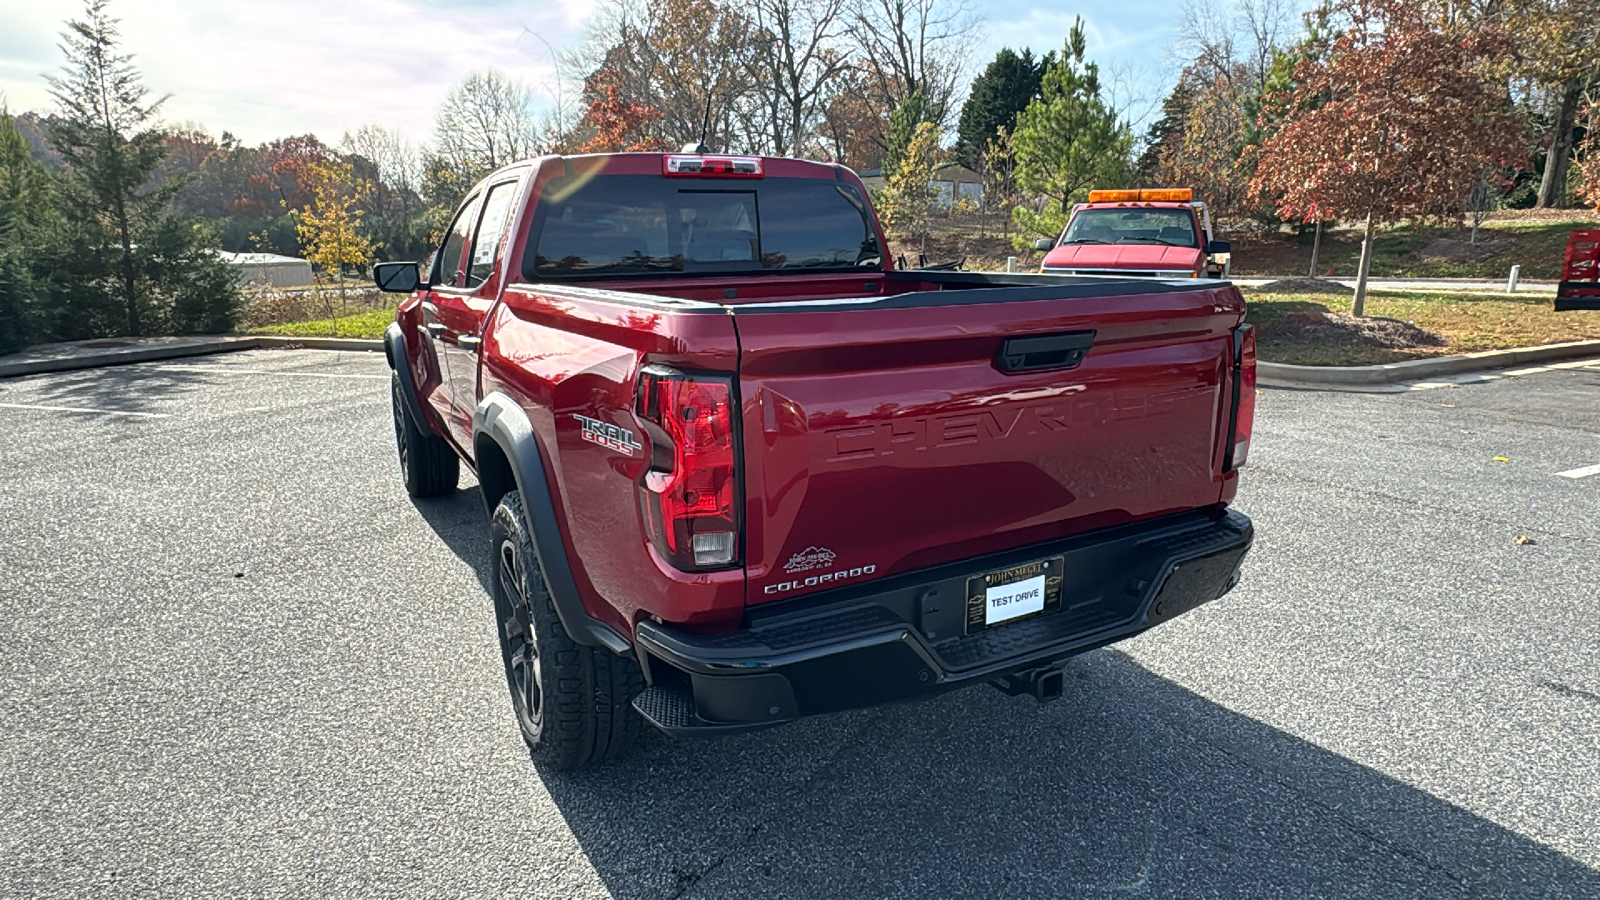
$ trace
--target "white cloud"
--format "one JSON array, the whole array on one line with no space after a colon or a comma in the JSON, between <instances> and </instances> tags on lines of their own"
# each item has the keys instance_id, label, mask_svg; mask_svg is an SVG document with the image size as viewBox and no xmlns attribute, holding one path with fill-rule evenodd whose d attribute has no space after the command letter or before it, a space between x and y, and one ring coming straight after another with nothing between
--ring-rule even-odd
<instances>
[{"instance_id":1,"label":"white cloud","mask_svg":"<svg viewBox=\"0 0 1600 900\"><path fill-rule=\"evenodd\" d=\"M574 47L601 0L226 0L112 0L111 13L122 20L123 48L133 54L153 95L172 94L164 113L174 123L199 123L215 134L226 128L251 144L310 131L330 143L364 123L396 127L415 142L430 138L435 111L451 87L472 71L495 66L551 97L556 75L546 42L558 51ZM1120 0L1086 10L1087 53L1123 103L1148 109L1169 89L1173 73L1167 53L1177 20L1171 0ZM83 13L80 0L0 0L7 5L0 28L0 93L13 110L45 109L52 105L41 73L58 71L62 58L55 45L66 20ZM985 0L983 33L972 34L971 74L977 74L1003 45L1042 54L1060 48L1077 13L1072 8L1030 0Z\"/></svg>"},{"instance_id":2,"label":"white cloud","mask_svg":"<svg viewBox=\"0 0 1600 900\"><path fill-rule=\"evenodd\" d=\"M575 39L582 20L594 10L594 0L562 0L558 3L486 5L451 4L444 9L402 0L278 0L272 3L193 0L119 0L109 10L121 20L122 48L133 55L151 93L171 95L163 111L169 121L202 124L214 133L227 129L251 144L310 131L330 143L366 122L397 128L413 140L425 140L431 135L434 111L450 89L470 72L494 66L540 90L555 80L546 46L524 32L531 29L558 47ZM0 38L0 89L14 110L50 106L41 72L56 72L62 60L54 36L83 9L78 3L46 0L6 14L5 36Z\"/></svg>"}]
</instances>

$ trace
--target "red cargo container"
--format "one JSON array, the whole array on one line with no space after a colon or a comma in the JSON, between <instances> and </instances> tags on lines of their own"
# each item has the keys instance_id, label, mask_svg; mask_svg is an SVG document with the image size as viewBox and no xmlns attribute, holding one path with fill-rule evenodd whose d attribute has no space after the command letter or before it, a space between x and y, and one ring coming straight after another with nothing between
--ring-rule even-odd
<instances>
[{"instance_id":1,"label":"red cargo container","mask_svg":"<svg viewBox=\"0 0 1600 900\"><path fill-rule=\"evenodd\" d=\"M1600 229L1574 229L1570 235L1565 254L1555 306L1556 311L1579 310L1600 310Z\"/></svg>"}]
</instances>

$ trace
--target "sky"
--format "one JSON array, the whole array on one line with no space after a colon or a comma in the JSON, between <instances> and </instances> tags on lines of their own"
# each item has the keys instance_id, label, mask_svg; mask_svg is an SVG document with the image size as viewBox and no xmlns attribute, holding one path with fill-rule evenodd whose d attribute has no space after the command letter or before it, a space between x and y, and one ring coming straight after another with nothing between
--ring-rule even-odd
<instances>
[{"instance_id":1,"label":"sky","mask_svg":"<svg viewBox=\"0 0 1600 900\"><path fill-rule=\"evenodd\" d=\"M391 127L419 144L431 138L434 112L452 87L472 71L495 66L534 88L549 106L557 79L550 46L559 51L578 43L598 0L269 0L112 0L109 12L120 21L122 49L132 55L152 96L168 95L163 118L176 125L198 124L214 136L226 130L250 145L309 131L331 144L365 123ZM1166 50L1174 38L1171 0L1124 0L1085 7L1006 0L978 1L986 21L974 38L974 74L1003 46L1033 48L1038 55L1060 46L1076 14L1084 16L1088 31L1088 57L1100 65L1115 97L1140 121L1158 104L1173 71ZM13 111L48 110L53 104L43 75L58 73L62 60L59 35L68 19L82 16L78 0L0 0L0 96Z\"/></svg>"}]
</instances>

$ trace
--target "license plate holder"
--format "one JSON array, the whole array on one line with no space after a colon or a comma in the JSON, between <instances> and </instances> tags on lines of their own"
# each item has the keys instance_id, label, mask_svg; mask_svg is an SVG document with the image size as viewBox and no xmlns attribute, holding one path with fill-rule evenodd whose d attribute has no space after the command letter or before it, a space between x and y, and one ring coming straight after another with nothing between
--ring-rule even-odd
<instances>
[{"instance_id":1,"label":"license plate holder","mask_svg":"<svg viewBox=\"0 0 1600 900\"><path fill-rule=\"evenodd\" d=\"M1061 608L1064 567L1064 557L1057 556L1042 560L970 577L967 582L965 626L965 633L970 635L991 628L1048 614Z\"/></svg>"}]
</instances>

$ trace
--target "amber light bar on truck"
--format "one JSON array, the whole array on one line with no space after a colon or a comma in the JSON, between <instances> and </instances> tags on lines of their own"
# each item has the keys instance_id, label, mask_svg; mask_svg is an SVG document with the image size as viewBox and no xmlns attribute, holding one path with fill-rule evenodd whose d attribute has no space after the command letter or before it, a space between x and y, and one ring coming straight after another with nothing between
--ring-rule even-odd
<instances>
[{"instance_id":1,"label":"amber light bar on truck","mask_svg":"<svg viewBox=\"0 0 1600 900\"><path fill-rule=\"evenodd\" d=\"M1126 190L1090 190L1088 199L1088 203L1137 202L1191 202L1193 197L1193 189L1130 189Z\"/></svg>"},{"instance_id":2,"label":"amber light bar on truck","mask_svg":"<svg viewBox=\"0 0 1600 900\"><path fill-rule=\"evenodd\" d=\"M648 366L641 373L635 413L648 424L652 457L641 487L647 531L657 550L677 568L689 571L728 567L739 562L734 429L736 419L731 380L720 376L689 374L661 366Z\"/></svg>"},{"instance_id":3,"label":"amber light bar on truck","mask_svg":"<svg viewBox=\"0 0 1600 900\"><path fill-rule=\"evenodd\" d=\"M691 155L667 155L664 160L664 174L670 176L713 176L742 178L762 178L763 174L762 159L755 157Z\"/></svg>"}]
</instances>

